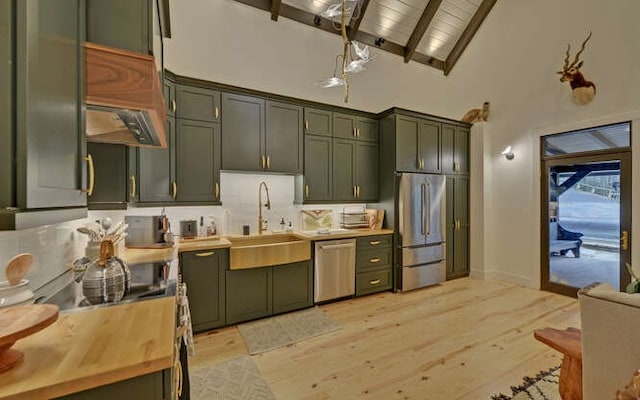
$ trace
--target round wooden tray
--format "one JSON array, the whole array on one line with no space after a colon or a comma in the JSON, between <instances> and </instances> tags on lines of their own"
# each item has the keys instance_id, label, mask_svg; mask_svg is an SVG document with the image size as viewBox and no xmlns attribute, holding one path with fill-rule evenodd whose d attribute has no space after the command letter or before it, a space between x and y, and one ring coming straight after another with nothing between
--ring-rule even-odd
<instances>
[{"instance_id":1,"label":"round wooden tray","mask_svg":"<svg viewBox=\"0 0 640 400\"><path fill-rule=\"evenodd\" d=\"M55 322L58 318L59 310L58 306L49 304L35 304L29 305L0 308L0 373L8 370L17 364L23 357L22 353L14 349L10 349L13 344L18 340L28 336L41 330Z\"/></svg>"}]
</instances>

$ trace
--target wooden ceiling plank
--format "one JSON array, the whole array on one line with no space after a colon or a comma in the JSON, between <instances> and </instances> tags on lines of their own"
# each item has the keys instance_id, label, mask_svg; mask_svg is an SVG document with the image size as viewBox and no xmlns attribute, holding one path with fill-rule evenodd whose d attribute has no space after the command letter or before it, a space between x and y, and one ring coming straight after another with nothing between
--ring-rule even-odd
<instances>
[{"instance_id":1,"label":"wooden ceiling plank","mask_svg":"<svg viewBox=\"0 0 640 400\"><path fill-rule=\"evenodd\" d=\"M595 131L591 131L590 133L593 138L598 141L606 147L604 148L615 148L620 147L614 142L606 136L601 132L597 130Z\"/></svg>"},{"instance_id":2,"label":"wooden ceiling plank","mask_svg":"<svg viewBox=\"0 0 640 400\"><path fill-rule=\"evenodd\" d=\"M489 13L497 0L483 0L481 4L472 18L445 61L444 75L448 75L457 61L464 51L467 46L468 45L486 17Z\"/></svg>"},{"instance_id":3,"label":"wooden ceiling plank","mask_svg":"<svg viewBox=\"0 0 640 400\"><path fill-rule=\"evenodd\" d=\"M272 0L271 5L271 20L276 21L277 21L278 17L280 13L281 5L281 0Z\"/></svg>"},{"instance_id":4,"label":"wooden ceiling plank","mask_svg":"<svg viewBox=\"0 0 640 400\"><path fill-rule=\"evenodd\" d=\"M352 15L348 28L348 36L350 40L354 39L355 35L358 31L362 20L363 19L368 6L370 0L358 0L358 7ZM354 18L355 15L358 18Z\"/></svg>"},{"instance_id":5,"label":"wooden ceiling plank","mask_svg":"<svg viewBox=\"0 0 640 400\"><path fill-rule=\"evenodd\" d=\"M443 0L429 0L429 1L423 12L406 45L404 53L404 62L407 63L411 60L419 43L436 13L442 1Z\"/></svg>"},{"instance_id":6,"label":"wooden ceiling plank","mask_svg":"<svg viewBox=\"0 0 640 400\"><path fill-rule=\"evenodd\" d=\"M281 16L312 27L340 36L341 32L332 26L332 21L289 5L285 3L281 3L279 16ZM380 49L399 56L403 56L405 47L392 41L386 40L379 45L375 43L378 37L362 31L358 31L355 35L355 40L368 45L375 49ZM444 69L444 62L417 52L414 55L414 61L442 70ZM271 0L234 0L240 3L245 4L260 9L264 11L271 12Z\"/></svg>"}]
</instances>

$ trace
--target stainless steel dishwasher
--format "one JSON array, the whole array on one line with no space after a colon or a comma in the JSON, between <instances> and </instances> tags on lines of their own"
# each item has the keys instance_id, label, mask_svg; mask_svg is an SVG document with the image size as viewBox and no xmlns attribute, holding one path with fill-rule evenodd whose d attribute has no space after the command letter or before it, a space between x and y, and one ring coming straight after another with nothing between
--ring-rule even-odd
<instances>
[{"instance_id":1,"label":"stainless steel dishwasher","mask_svg":"<svg viewBox=\"0 0 640 400\"><path fill-rule=\"evenodd\" d=\"M342 239L338 240L319 241L315 243L314 301L319 302L352 295L355 294L355 274L356 252L356 239Z\"/></svg>"}]
</instances>

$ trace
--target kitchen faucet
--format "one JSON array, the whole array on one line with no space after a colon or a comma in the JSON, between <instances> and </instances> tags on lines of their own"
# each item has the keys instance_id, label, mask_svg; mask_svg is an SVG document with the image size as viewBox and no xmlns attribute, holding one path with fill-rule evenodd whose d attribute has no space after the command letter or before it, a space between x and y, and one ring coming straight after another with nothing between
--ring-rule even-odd
<instances>
[{"instance_id":1,"label":"kitchen faucet","mask_svg":"<svg viewBox=\"0 0 640 400\"><path fill-rule=\"evenodd\" d=\"M267 200L264 206L267 210L271 210L271 205L269 197L268 187L264 181L261 181L259 187L258 210L258 234L263 234L263 232L267 230L267 220L262 220L262 187L264 186L265 191Z\"/></svg>"}]
</instances>

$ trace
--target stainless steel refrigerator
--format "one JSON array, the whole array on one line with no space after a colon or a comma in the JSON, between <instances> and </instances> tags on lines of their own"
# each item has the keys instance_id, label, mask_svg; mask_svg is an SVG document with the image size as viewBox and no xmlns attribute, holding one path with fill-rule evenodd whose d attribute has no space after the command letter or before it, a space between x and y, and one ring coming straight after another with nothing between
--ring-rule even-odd
<instances>
[{"instance_id":1,"label":"stainless steel refrigerator","mask_svg":"<svg viewBox=\"0 0 640 400\"><path fill-rule=\"evenodd\" d=\"M446 276L445 253L445 199L446 191L445 176L415 173L404 173L399 174L397 202L398 242L398 269L396 286L401 292L439 283L444 281Z\"/></svg>"}]
</instances>

